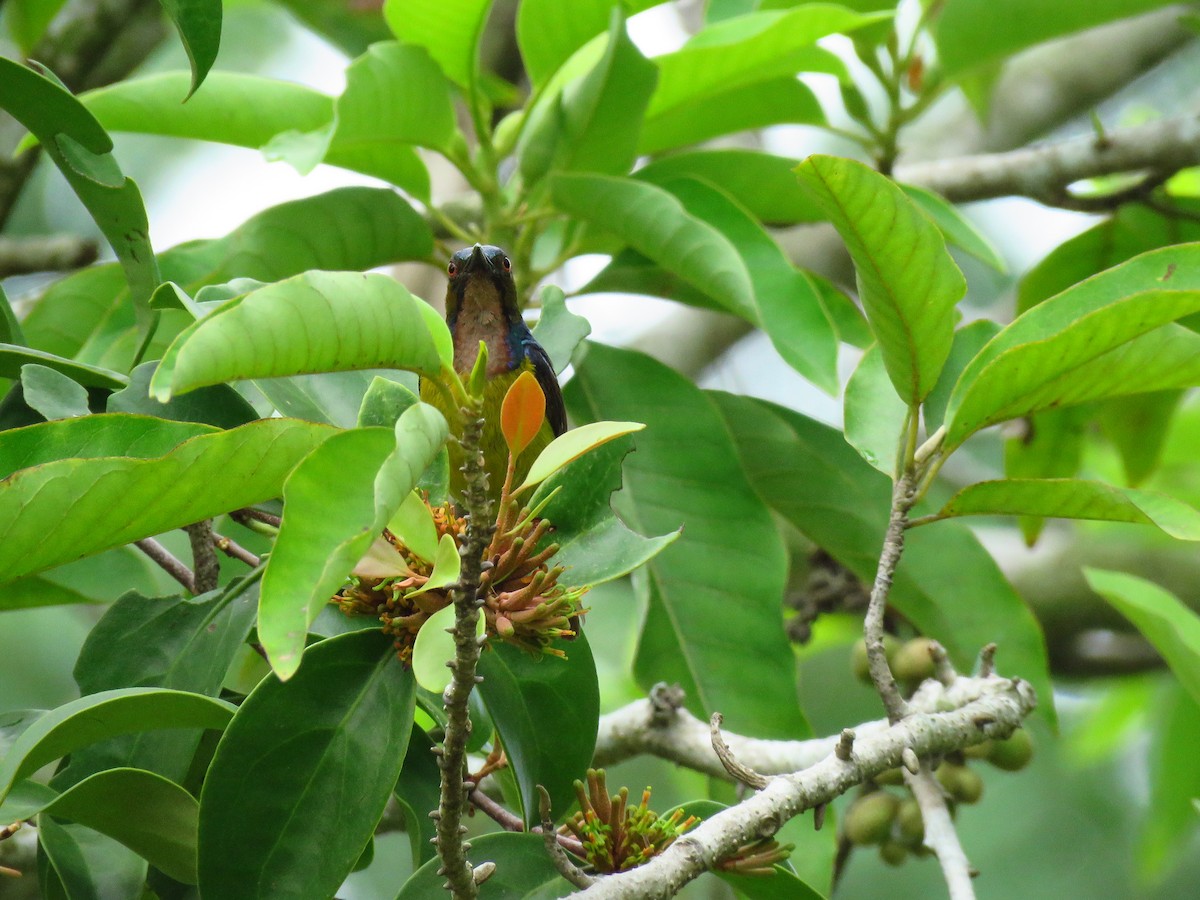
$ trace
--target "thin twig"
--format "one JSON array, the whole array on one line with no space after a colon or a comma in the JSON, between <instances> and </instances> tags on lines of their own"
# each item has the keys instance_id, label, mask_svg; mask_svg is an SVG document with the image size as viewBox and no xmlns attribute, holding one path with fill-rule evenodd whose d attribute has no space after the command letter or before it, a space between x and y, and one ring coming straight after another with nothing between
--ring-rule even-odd
<instances>
[{"instance_id":1,"label":"thin twig","mask_svg":"<svg viewBox=\"0 0 1200 900\"><path fill-rule=\"evenodd\" d=\"M219 586L220 566L219 560L215 552L213 526L211 518L182 527L190 539L193 561L195 592L201 594L214 590Z\"/></svg>"},{"instance_id":2,"label":"thin twig","mask_svg":"<svg viewBox=\"0 0 1200 900\"><path fill-rule=\"evenodd\" d=\"M922 765L916 774L906 771L905 780L919 805L924 826L924 845L936 854L946 882L951 900L974 900L975 896L970 866L961 844L944 798L942 787L926 765Z\"/></svg>"},{"instance_id":3,"label":"thin twig","mask_svg":"<svg viewBox=\"0 0 1200 900\"><path fill-rule=\"evenodd\" d=\"M725 769L734 780L740 783L745 784L755 789L761 789L769 782L769 778L739 763L721 735L720 727L723 721L722 713L716 712L710 717L710 738L713 749Z\"/></svg>"},{"instance_id":4,"label":"thin twig","mask_svg":"<svg viewBox=\"0 0 1200 900\"><path fill-rule=\"evenodd\" d=\"M193 574L190 568L166 549L162 544L152 538L145 538L134 542L137 548L183 586L187 590L193 594L197 593Z\"/></svg>"},{"instance_id":5,"label":"thin twig","mask_svg":"<svg viewBox=\"0 0 1200 900\"><path fill-rule=\"evenodd\" d=\"M907 705L900 692L887 660L884 645L884 614L895 571L902 552L908 511L912 502L912 475L907 473L897 480L893 494L891 512L875 579L872 589L864 622L864 634L871 678L880 696L889 720L893 724L903 718L907 710Z\"/></svg>"},{"instance_id":6,"label":"thin twig","mask_svg":"<svg viewBox=\"0 0 1200 900\"><path fill-rule=\"evenodd\" d=\"M261 563L261 559L229 538L214 531L211 534L213 545L229 557L239 560L256 569Z\"/></svg>"},{"instance_id":7,"label":"thin twig","mask_svg":"<svg viewBox=\"0 0 1200 900\"><path fill-rule=\"evenodd\" d=\"M572 884L580 888L586 888L597 880L586 874L569 858L558 840L551 815L550 797L545 788L539 784L537 788L539 795L539 801L542 833L545 847L557 871Z\"/></svg>"},{"instance_id":8,"label":"thin twig","mask_svg":"<svg viewBox=\"0 0 1200 900\"><path fill-rule=\"evenodd\" d=\"M0 278L31 273L67 271L88 265L97 259L98 249L96 241L72 235L54 235L17 238L13 237L0 237Z\"/></svg>"},{"instance_id":9,"label":"thin twig","mask_svg":"<svg viewBox=\"0 0 1200 900\"><path fill-rule=\"evenodd\" d=\"M278 528L282 521L281 517L253 507L246 507L229 513L230 517L242 524L245 524L245 520L254 520Z\"/></svg>"},{"instance_id":10,"label":"thin twig","mask_svg":"<svg viewBox=\"0 0 1200 900\"><path fill-rule=\"evenodd\" d=\"M471 791L469 799L473 806L486 815L507 831L518 833L524 832L525 828L523 820L486 794L478 785ZM571 835L556 834L558 842L563 848L578 856L582 857L584 853L582 844Z\"/></svg>"}]
</instances>

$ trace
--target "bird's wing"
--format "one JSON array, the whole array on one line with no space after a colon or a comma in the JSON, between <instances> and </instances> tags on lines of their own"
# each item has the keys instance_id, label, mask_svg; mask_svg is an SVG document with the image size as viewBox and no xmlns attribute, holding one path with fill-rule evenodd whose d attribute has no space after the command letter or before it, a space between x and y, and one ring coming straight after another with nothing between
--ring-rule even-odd
<instances>
[{"instance_id":1,"label":"bird's wing","mask_svg":"<svg viewBox=\"0 0 1200 900\"><path fill-rule=\"evenodd\" d=\"M546 416L556 437L567 431L566 411L561 389L555 373L553 364L547 353L538 342L531 337L522 342L526 358L531 365L534 374L546 398Z\"/></svg>"}]
</instances>

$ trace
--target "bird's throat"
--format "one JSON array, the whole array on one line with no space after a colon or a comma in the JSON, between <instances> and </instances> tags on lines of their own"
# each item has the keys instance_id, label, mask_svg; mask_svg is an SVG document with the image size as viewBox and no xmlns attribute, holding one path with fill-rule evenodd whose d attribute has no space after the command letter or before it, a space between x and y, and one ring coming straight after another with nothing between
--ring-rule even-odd
<instances>
[{"instance_id":1,"label":"bird's throat","mask_svg":"<svg viewBox=\"0 0 1200 900\"><path fill-rule=\"evenodd\" d=\"M509 325L499 292L487 282L469 284L460 303L455 323L454 332L454 365L457 372L465 374L471 371L477 358L480 341L484 341L488 349L488 375L494 375L511 369L510 350L508 340Z\"/></svg>"}]
</instances>

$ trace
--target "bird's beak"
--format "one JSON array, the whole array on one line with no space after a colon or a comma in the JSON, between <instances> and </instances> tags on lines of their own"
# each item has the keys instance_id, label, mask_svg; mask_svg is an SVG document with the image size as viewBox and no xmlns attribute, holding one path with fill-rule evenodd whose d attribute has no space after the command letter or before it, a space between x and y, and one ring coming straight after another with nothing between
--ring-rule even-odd
<instances>
[{"instance_id":1,"label":"bird's beak","mask_svg":"<svg viewBox=\"0 0 1200 900\"><path fill-rule=\"evenodd\" d=\"M463 274L469 274L475 272L485 272L490 270L491 266L484 253L481 244L475 243L472 254L468 259L463 270Z\"/></svg>"}]
</instances>

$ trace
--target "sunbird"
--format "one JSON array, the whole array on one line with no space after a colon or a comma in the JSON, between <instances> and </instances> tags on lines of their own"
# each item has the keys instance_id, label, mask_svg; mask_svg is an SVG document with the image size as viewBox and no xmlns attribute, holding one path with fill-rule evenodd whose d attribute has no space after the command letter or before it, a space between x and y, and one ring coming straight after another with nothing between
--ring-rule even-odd
<instances>
[{"instance_id":1,"label":"sunbird","mask_svg":"<svg viewBox=\"0 0 1200 900\"><path fill-rule=\"evenodd\" d=\"M525 370L533 373L546 398L545 418L535 438L517 459L512 487L519 486L541 450L568 427L562 393L550 358L525 324L518 304L511 260L500 247L476 244L453 254L446 269L449 277L445 304L447 325L453 337L454 369L464 378L470 374L476 362L481 341L486 343L488 354L483 409L485 423L481 442L488 476L489 495L495 500L500 496L508 465L508 450L500 425L501 404L510 386ZM461 433L462 415L449 401L449 397L428 379L421 380L420 397L440 410L446 417L453 433ZM461 499L465 484L461 468L464 456L457 442L449 442L450 490L452 498Z\"/></svg>"}]
</instances>

